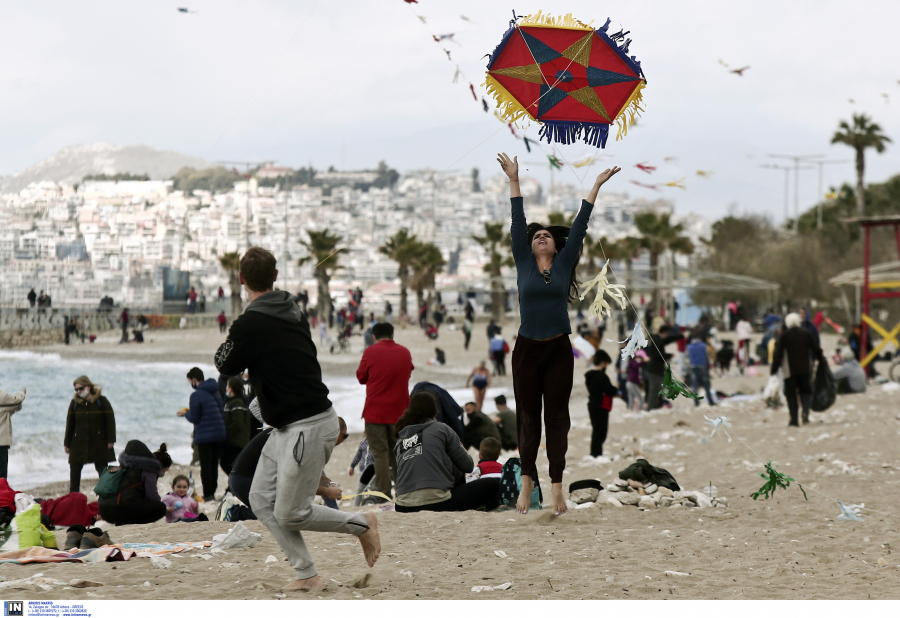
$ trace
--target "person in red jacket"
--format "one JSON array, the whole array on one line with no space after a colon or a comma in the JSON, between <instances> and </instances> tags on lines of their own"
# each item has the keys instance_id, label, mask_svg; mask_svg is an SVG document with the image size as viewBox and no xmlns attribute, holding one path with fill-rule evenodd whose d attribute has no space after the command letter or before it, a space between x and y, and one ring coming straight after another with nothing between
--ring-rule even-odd
<instances>
[{"instance_id":1,"label":"person in red jacket","mask_svg":"<svg viewBox=\"0 0 900 618\"><path fill-rule=\"evenodd\" d=\"M358 383L366 385L366 399L362 417L365 421L365 431L374 460L377 491L391 496L391 480L396 477L397 464L394 449L395 443L394 426L409 404L409 379L414 368L409 350L393 341L393 326L388 323L378 323L371 328L375 343L365 349L357 373Z\"/></svg>"}]
</instances>

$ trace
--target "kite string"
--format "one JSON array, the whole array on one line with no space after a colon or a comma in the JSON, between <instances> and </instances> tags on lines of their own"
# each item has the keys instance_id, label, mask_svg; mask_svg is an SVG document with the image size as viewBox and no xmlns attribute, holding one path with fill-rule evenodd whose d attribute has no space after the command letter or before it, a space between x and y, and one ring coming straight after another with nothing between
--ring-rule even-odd
<instances>
[{"instance_id":1,"label":"kite string","mask_svg":"<svg viewBox=\"0 0 900 618\"><path fill-rule=\"evenodd\" d=\"M840 504L847 504L840 500L815 489L795 479L794 479L798 486L818 494L826 498L834 501ZM731 427L733 435L756 456L764 466L767 462L735 431L733 427ZM858 507L862 509L889 516L897 516L897 514L884 512L861 506Z\"/></svg>"},{"instance_id":2,"label":"kite string","mask_svg":"<svg viewBox=\"0 0 900 618\"><path fill-rule=\"evenodd\" d=\"M288 49L307 22L310 16L318 3L317 1L312 4L309 11L290 39L274 62L266 72L258 81L256 85L237 112L226 125L219 136L208 150L204 158L208 158L221 140L250 102L256 93L284 56Z\"/></svg>"}]
</instances>

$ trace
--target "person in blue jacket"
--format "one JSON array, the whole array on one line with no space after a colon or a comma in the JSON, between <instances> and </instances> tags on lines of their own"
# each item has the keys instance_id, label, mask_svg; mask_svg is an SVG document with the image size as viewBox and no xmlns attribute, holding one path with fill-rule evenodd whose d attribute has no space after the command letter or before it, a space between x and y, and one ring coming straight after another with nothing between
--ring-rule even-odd
<instances>
[{"instance_id":1,"label":"person in blue jacket","mask_svg":"<svg viewBox=\"0 0 900 618\"><path fill-rule=\"evenodd\" d=\"M179 416L183 416L194 425L193 441L198 447L201 472L201 479L204 501L214 501L218 479L218 468L226 439L226 428L224 418L224 405L216 379L205 379L201 369L194 367L187 374L187 379L196 391L190 395L189 409L177 412Z\"/></svg>"}]
</instances>

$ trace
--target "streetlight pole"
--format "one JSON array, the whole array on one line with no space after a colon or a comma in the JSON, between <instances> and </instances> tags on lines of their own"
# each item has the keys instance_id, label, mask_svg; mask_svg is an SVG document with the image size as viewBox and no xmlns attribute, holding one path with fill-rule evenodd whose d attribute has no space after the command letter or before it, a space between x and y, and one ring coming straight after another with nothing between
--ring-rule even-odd
<instances>
[{"instance_id":1,"label":"streetlight pole","mask_svg":"<svg viewBox=\"0 0 900 618\"><path fill-rule=\"evenodd\" d=\"M826 155L774 155L770 154L769 157L793 160L794 162L795 189L794 208L795 219L799 220L799 172L801 168L800 162L811 159L816 159L824 157Z\"/></svg>"}]
</instances>

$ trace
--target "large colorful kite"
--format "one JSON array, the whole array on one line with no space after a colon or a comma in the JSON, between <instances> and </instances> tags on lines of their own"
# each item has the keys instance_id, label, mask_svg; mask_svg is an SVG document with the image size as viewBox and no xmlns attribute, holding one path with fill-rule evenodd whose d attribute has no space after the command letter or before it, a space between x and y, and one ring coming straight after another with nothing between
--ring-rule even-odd
<instances>
[{"instance_id":1,"label":"large colorful kite","mask_svg":"<svg viewBox=\"0 0 900 618\"><path fill-rule=\"evenodd\" d=\"M627 32L607 34L610 21L597 30L567 15L555 18L538 14L515 19L490 58L485 85L489 94L495 97L504 118L510 123L529 118L542 124L540 135L549 142L568 144L580 140L597 147L605 147L610 125L618 123L618 139L627 134L627 128L641 109L642 91L646 84L639 61L627 55L631 39L624 40Z\"/></svg>"}]
</instances>

